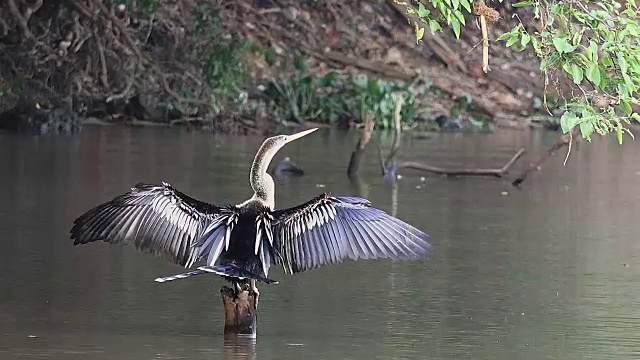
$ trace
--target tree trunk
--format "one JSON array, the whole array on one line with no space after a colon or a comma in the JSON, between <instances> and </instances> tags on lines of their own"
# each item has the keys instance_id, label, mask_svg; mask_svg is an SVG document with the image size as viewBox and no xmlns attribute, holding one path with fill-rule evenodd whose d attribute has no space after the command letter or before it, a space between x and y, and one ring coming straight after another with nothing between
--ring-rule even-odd
<instances>
[{"instance_id":1,"label":"tree trunk","mask_svg":"<svg viewBox=\"0 0 640 360\"><path fill-rule=\"evenodd\" d=\"M244 289L238 294L231 288L225 286L220 290L222 297L225 313L225 320L224 335L235 335L256 336L256 318L255 297L253 293L248 290Z\"/></svg>"}]
</instances>

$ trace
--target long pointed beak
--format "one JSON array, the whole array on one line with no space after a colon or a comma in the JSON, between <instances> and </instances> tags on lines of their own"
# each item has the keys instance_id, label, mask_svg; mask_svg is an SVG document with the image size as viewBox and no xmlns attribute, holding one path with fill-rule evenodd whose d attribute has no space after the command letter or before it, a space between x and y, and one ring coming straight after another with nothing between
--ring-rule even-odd
<instances>
[{"instance_id":1,"label":"long pointed beak","mask_svg":"<svg viewBox=\"0 0 640 360\"><path fill-rule=\"evenodd\" d=\"M293 134L288 136L286 140L287 143L298 139L313 132L317 130L319 128L314 128L310 129Z\"/></svg>"}]
</instances>

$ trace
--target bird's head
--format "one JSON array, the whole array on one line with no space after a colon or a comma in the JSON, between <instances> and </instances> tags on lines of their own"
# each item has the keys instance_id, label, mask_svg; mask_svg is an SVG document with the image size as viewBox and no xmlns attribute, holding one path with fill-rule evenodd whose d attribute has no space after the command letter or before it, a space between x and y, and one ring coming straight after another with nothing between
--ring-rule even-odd
<instances>
[{"instance_id":1,"label":"bird's head","mask_svg":"<svg viewBox=\"0 0 640 360\"><path fill-rule=\"evenodd\" d=\"M268 138L264 141L259 152L271 153L273 155L283 147L287 144L293 141L301 138L317 130L319 128L314 128L306 130L294 134L288 135L279 135Z\"/></svg>"},{"instance_id":2,"label":"bird's head","mask_svg":"<svg viewBox=\"0 0 640 360\"><path fill-rule=\"evenodd\" d=\"M272 179L267 173L268 166L275 155L279 150L287 144L293 141L301 138L317 130L317 128L313 128L289 135L279 135L268 138L262 144L255 157L251 170L250 179L252 187L259 198L266 199L270 204L272 201L274 184Z\"/></svg>"}]
</instances>

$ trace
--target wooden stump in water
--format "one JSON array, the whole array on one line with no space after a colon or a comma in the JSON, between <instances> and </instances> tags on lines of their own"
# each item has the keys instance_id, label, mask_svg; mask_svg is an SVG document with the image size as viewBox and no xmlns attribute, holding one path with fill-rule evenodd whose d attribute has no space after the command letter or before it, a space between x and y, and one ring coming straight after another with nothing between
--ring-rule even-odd
<instances>
[{"instance_id":1,"label":"wooden stump in water","mask_svg":"<svg viewBox=\"0 0 640 360\"><path fill-rule=\"evenodd\" d=\"M255 297L253 293L244 287L240 293L236 294L234 289L225 286L220 290L225 311L225 323L224 332L225 336L233 334L236 335L241 335L256 336L256 318Z\"/></svg>"}]
</instances>

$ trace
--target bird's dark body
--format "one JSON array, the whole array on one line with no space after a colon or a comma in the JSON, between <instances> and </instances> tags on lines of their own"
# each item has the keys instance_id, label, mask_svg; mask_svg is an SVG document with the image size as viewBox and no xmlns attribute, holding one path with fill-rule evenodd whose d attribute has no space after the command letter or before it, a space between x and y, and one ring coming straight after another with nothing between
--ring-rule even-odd
<instances>
[{"instance_id":1,"label":"bird's dark body","mask_svg":"<svg viewBox=\"0 0 640 360\"><path fill-rule=\"evenodd\" d=\"M263 270L261 259L255 252L255 244L257 228L256 223L257 217L268 211L267 207L257 201L251 201L241 207L233 206L229 209L238 213L238 222L234 227L230 236L229 249L220 255L220 265L234 265L249 272L263 277L267 277ZM237 277L229 276L222 276L229 280L237 280Z\"/></svg>"}]
</instances>

